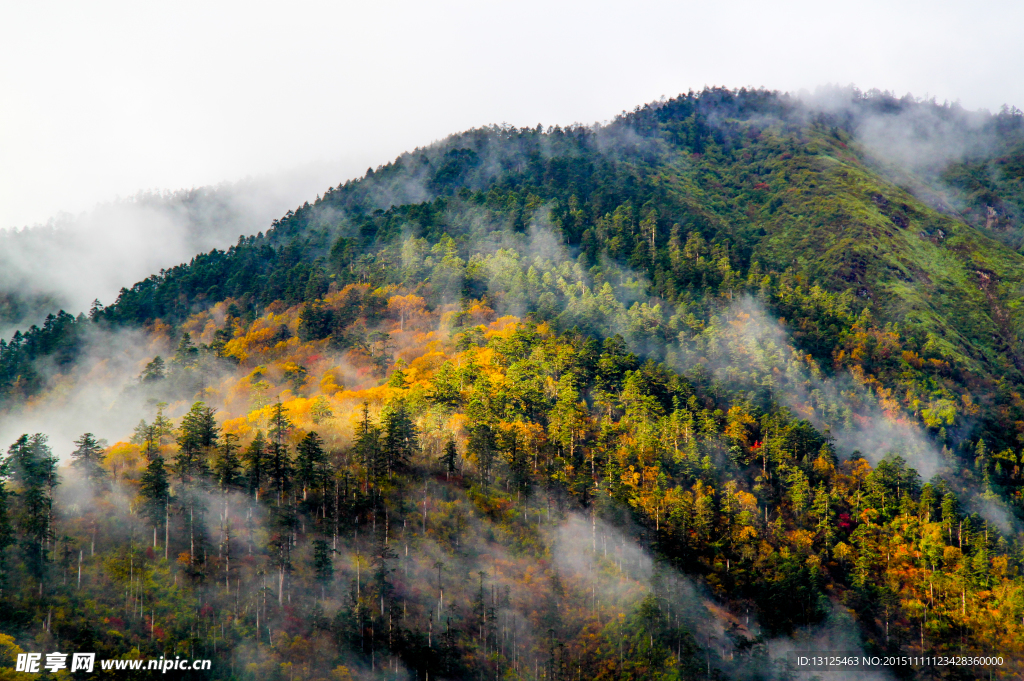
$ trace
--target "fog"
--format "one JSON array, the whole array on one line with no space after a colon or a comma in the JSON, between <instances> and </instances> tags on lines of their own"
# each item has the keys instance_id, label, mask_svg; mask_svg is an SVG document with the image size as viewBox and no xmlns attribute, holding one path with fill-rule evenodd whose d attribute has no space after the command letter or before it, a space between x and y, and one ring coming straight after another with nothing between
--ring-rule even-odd
<instances>
[{"instance_id":1,"label":"fog","mask_svg":"<svg viewBox=\"0 0 1024 681\"><path fill-rule=\"evenodd\" d=\"M336 164L315 164L285 172L236 182L176 191L148 191L105 203L76 215L66 213L55 216L46 223L19 230L0 230L0 337L8 337L13 329L39 323L47 314L63 309L73 313L87 312L94 298L107 305L115 301L119 291L162 270L188 261L197 254L234 245L240 235L251 235L269 228L271 222L341 180Z\"/></svg>"},{"instance_id":2,"label":"fog","mask_svg":"<svg viewBox=\"0 0 1024 681\"><path fill-rule=\"evenodd\" d=\"M741 0L724 3L666 3L647 0L631 5L528 2L479 6L453 0L428 5L403 1L359 4L307 0L284 8L263 4L182 2L172 11L160 6L129 6L109 0L84 6L69 2L12 5L4 9L0 47L0 150L0 227L40 224L62 211L77 212L141 189L204 186L323 160L344 164L345 179L460 129L489 124L548 125L605 120L640 103L710 85L766 87L792 91L832 82L933 96L975 108L1024 103L1024 84L1014 77L1023 7L1011 2L991 2L982 10L967 5L866 2L855 8L796 0L772 5Z\"/></svg>"}]
</instances>

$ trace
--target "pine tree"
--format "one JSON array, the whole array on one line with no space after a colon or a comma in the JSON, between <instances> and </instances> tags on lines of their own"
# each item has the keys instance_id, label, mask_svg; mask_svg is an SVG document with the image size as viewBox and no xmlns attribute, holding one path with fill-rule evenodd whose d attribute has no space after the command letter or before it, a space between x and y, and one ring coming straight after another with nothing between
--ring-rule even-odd
<instances>
[{"instance_id":1,"label":"pine tree","mask_svg":"<svg viewBox=\"0 0 1024 681\"><path fill-rule=\"evenodd\" d=\"M470 433L467 445L467 453L475 460L481 480L481 484L485 486L489 484L495 456L495 437L492 429L487 423L478 423L470 429Z\"/></svg>"},{"instance_id":2,"label":"pine tree","mask_svg":"<svg viewBox=\"0 0 1024 681\"><path fill-rule=\"evenodd\" d=\"M408 387L408 383L406 375L403 369L406 365L404 360L399 359L395 363L393 372L387 383L390 388L404 389Z\"/></svg>"},{"instance_id":3,"label":"pine tree","mask_svg":"<svg viewBox=\"0 0 1024 681\"><path fill-rule=\"evenodd\" d=\"M167 403L163 402L157 402L157 414L152 424L156 430L158 438L161 438L166 435L173 435L173 426L169 419L168 420L164 414L164 410L167 406Z\"/></svg>"},{"instance_id":4,"label":"pine tree","mask_svg":"<svg viewBox=\"0 0 1024 681\"><path fill-rule=\"evenodd\" d=\"M94 485L101 484L107 478L107 471L102 467L103 453L105 442L97 440L92 433L86 433L73 443L78 447L72 453L73 465L85 475L88 481Z\"/></svg>"},{"instance_id":5,"label":"pine tree","mask_svg":"<svg viewBox=\"0 0 1024 681\"><path fill-rule=\"evenodd\" d=\"M321 395L316 398L310 410L310 414L313 421L314 425L319 425L335 416L330 407L328 399L325 396Z\"/></svg>"},{"instance_id":6,"label":"pine tree","mask_svg":"<svg viewBox=\"0 0 1024 681\"><path fill-rule=\"evenodd\" d=\"M147 384L158 382L166 377L166 366L162 357L158 355L150 362L146 366L140 378L140 383Z\"/></svg>"},{"instance_id":7,"label":"pine tree","mask_svg":"<svg viewBox=\"0 0 1024 681\"><path fill-rule=\"evenodd\" d=\"M263 431L257 431L256 435L244 453L246 483L250 492L258 502L260 489L267 480L268 463L267 458L267 444Z\"/></svg>"},{"instance_id":8,"label":"pine tree","mask_svg":"<svg viewBox=\"0 0 1024 681\"><path fill-rule=\"evenodd\" d=\"M384 469L380 436L380 429L370 421L368 407L368 403L364 402L361 419L357 427L355 436L354 449L357 459L365 466L369 480L376 480L383 476Z\"/></svg>"},{"instance_id":9,"label":"pine tree","mask_svg":"<svg viewBox=\"0 0 1024 681\"><path fill-rule=\"evenodd\" d=\"M178 436L179 452L175 458L174 469L182 484L178 507L188 526L189 538L189 569L192 576L198 576L197 547L205 538L203 519L206 509L201 492L212 476L208 460L210 450L216 446L218 432L213 409L200 402L195 403L183 419Z\"/></svg>"},{"instance_id":10,"label":"pine tree","mask_svg":"<svg viewBox=\"0 0 1024 681\"><path fill-rule=\"evenodd\" d=\"M268 462L268 480L277 494L277 502L280 506L284 501L285 493L291 489L292 480L294 469L287 446L277 442L272 442L269 447Z\"/></svg>"},{"instance_id":11,"label":"pine tree","mask_svg":"<svg viewBox=\"0 0 1024 681\"><path fill-rule=\"evenodd\" d=\"M179 451L174 464L175 472L185 485L190 485L197 480L201 482L210 476L208 458L209 450L217 444L217 429L213 409L208 407L202 402L196 402L183 419L177 439Z\"/></svg>"},{"instance_id":12,"label":"pine tree","mask_svg":"<svg viewBox=\"0 0 1024 681\"><path fill-rule=\"evenodd\" d=\"M183 368L193 368L198 362L198 357L199 353L198 348L194 345L188 332L185 332L181 337L172 362L177 365Z\"/></svg>"},{"instance_id":13,"label":"pine tree","mask_svg":"<svg viewBox=\"0 0 1024 681\"><path fill-rule=\"evenodd\" d=\"M303 437L297 448L296 467L296 480L301 485L303 493L303 500L307 499L308 492L311 488L318 491L322 494L326 487L329 477L329 463L327 454L323 447L321 438L315 431L311 431Z\"/></svg>"},{"instance_id":14,"label":"pine tree","mask_svg":"<svg viewBox=\"0 0 1024 681\"><path fill-rule=\"evenodd\" d=\"M236 434L224 433L223 438L214 467L214 474L219 488L225 493L240 488L243 484L244 480L241 469L241 462L237 454L238 447Z\"/></svg>"},{"instance_id":15,"label":"pine tree","mask_svg":"<svg viewBox=\"0 0 1024 681\"><path fill-rule=\"evenodd\" d=\"M313 569L316 576L317 580L323 584L329 583L333 577L334 569L331 555L333 552L328 542L322 539L318 539L313 541Z\"/></svg>"},{"instance_id":16,"label":"pine tree","mask_svg":"<svg viewBox=\"0 0 1024 681\"><path fill-rule=\"evenodd\" d=\"M408 465L413 455L418 450L418 436L417 429L410 416L405 399L399 398L389 403L382 416L382 425L384 433L383 446L387 471L389 476L395 471Z\"/></svg>"},{"instance_id":17,"label":"pine tree","mask_svg":"<svg viewBox=\"0 0 1024 681\"><path fill-rule=\"evenodd\" d=\"M19 512L17 520L17 528L21 536L25 561L31 574L40 580L40 590L48 558L47 553L53 537L53 492L58 483L57 470L58 460L52 454L45 435L38 433L31 436L23 435L9 448L7 463L18 491Z\"/></svg>"},{"instance_id":18,"label":"pine tree","mask_svg":"<svg viewBox=\"0 0 1024 681\"><path fill-rule=\"evenodd\" d=\"M156 530L162 522L165 526L165 543L169 533L168 523L170 496L170 483L165 460L157 452L151 457L146 469L140 479L140 492L144 501L142 511L154 529L154 548L156 544Z\"/></svg>"},{"instance_id":19,"label":"pine tree","mask_svg":"<svg viewBox=\"0 0 1024 681\"><path fill-rule=\"evenodd\" d=\"M269 437L272 442L280 444L284 443L285 439L290 432L293 424L288 417L284 406L280 401L273 406L272 416L270 420Z\"/></svg>"},{"instance_id":20,"label":"pine tree","mask_svg":"<svg viewBox=\"0 0 1024 681\"><path fill-rule=\"evenodd\" d=\"M441 462L445 469L446 475L446 479L457 472L458 452L454 438L450 437L446 443L441 458Z\"/></svg>"},{"instance_id":21,"label":"pine tree","mask_svg":"<svg viewBox=\"0 0 1024 681\"><path fill-rule=\"evenodd\" d=\"M15 535L12 521L9 497L10 493L7 487L8 468L5 462L0 462L0 597L3 596L7 580L8 567L7 558L7 549L15 543Z\"/></svg>"}]
</instances>

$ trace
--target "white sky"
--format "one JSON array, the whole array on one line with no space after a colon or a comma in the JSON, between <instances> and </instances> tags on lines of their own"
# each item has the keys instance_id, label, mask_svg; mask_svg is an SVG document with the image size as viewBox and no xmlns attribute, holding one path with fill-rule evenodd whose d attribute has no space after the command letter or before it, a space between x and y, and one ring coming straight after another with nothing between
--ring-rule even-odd
<instances>
[{"instance_id":1,"label":"white sky","mask_svg":"<svg viewBox=\"0 0 1024 681\"><path fill-rule=\"evenodd\" d=\"M76 211L144 189L177 189L301 169L310 179L309 196L408 150L470 127L503 122L526 125L601 121L643 102L708 85L759 86L792 91L832 83L961 101L964 107L997 109L1003 102L1024 107L1024 3L907 2L868 0L853 2L686 1L488 2L365 0L361 2L193 2L93 2L0 0L0 228L44 222L59 211Z\"/></svg>"}]
</instances>

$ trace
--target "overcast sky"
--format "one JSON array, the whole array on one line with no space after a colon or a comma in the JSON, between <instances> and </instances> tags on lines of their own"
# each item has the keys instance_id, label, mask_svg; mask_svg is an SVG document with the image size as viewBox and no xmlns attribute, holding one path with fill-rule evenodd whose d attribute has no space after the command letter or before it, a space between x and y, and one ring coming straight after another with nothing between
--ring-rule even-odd
<instances>
[{"instance_id":1,"label":"overcast sky","mask_svg":"<svg viewBox=\"0 0 1024 681\"><path fill-rule=\"evenodd\" d=\"M300 170L312 198L316 192L458 130L493 123L528 125L603 121L637 104L708 85L757 86L793 91L834 83L961 101L964 107L998 109L1004 102L1024 107L1024 3L882 2L595 1L441 2L375 0L322 2L93 2L0 0L0 228L44 222L59 211L82 211L100 202L150 189L177 189Z\"/></svg>"}]
</instances>

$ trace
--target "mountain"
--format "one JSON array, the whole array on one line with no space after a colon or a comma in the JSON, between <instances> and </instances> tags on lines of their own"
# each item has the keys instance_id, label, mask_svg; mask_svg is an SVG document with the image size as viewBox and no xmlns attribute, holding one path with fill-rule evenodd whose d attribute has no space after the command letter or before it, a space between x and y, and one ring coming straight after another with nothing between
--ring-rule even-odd
<instances>
[{"instance_id":1,"label":"mountain","mask_svg":"<svg viewBox=\"0 0 1024 681\"><path fill-rule=\"evenodd\" d=\"M256 233L276 216L321 187L335 174L336 168L308 166L269 176L250 178L237 182L170 192L142 192L127 198L102 204L77 215L62 213L45 224L0 231L0 337L8 338L16 329L42 323L48 313L59 309L87 311L94 300L112 300L125 282L132 281L191 257L195 253L228 246L242 234Z\"/></svg>"},{"instance_id":2,"label":"mountain","mask_svg":"<svg viewBox=\"0 0 1024 681\"><path fill-rule=\"evenodd\" d=\"M994 115L877 93L833 90L808 101L769 91L713 89L639 107L600 127L474 129L404 155L291 210L262 232L126 287L113 304L76 317L62 312L0 344L0 381L11 440L0 509L8 646L94 647L110 657L210 656L218 677L458 678L492 674L516 678L784 678L784 646L890 655L1003 654L1008 675L1022 663L1024 452L1020 158L1024 118L1015 108ZM41 431L92 418L63 468ZM989 670L917 667L894 674L985 675Z\"/></svg>"}]
</instances>

